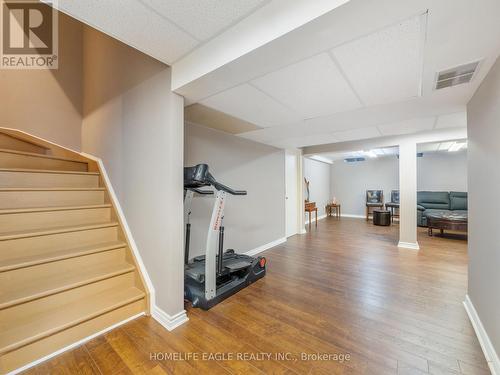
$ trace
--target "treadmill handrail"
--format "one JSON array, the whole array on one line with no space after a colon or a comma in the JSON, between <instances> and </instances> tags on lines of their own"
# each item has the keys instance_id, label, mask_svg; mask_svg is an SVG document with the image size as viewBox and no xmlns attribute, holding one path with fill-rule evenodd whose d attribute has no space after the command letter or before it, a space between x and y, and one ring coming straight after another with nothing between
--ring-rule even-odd
<instances>
[{"instance_id":1,"label":"treadmill handrail","mask_svg":"<svg viewBox=\"0 0 500 375\"><path fill-rule=\"evenodd\" d=\"M196 188L187 188L187 190L190 190L198 194L203 195L212 195L214 194L213 190L203 190Z\"/></svg>"},{"instance_id":2,"label":"treadmill handrail","mask_svg":"<svg viewBox=\"0 0 500 375\"><path fill-rule=\"evenodd\" d=\"M245 190L235 190L218 182L211 176L212 178L211 184L215 187L215 189L224 191L232 195L247 195L247 191Z\"/></svg>"}]
</instances>

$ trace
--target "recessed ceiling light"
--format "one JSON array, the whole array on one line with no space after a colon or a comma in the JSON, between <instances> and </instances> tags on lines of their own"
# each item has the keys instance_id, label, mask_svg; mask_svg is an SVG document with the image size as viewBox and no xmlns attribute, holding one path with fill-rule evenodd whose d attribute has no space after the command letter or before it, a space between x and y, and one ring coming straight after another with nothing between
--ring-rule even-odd
<instances>
[{"instance_id":1,"label":"recessed ceiling light","mask_svg":"<svg viewBox=\"0 0 500 375\"><path fill-rule=\"evenodd\" d=\"M460 142L462 143L456 142L455 142L448 148L448 152L456 152L466 147L466 142Z\"/></svg>"},{"instance_id":2,"label":"recessed ceiling light","mask_svg":"<svg viewBox=\"0 0 500 375\"><path fill-rule=\"evenodd\" d=\"M365 154L367 156L371 158L377 158L378 155L377 154L374 150L368 150L370 151L366 151Z\"/></svg>"}]
</instances>

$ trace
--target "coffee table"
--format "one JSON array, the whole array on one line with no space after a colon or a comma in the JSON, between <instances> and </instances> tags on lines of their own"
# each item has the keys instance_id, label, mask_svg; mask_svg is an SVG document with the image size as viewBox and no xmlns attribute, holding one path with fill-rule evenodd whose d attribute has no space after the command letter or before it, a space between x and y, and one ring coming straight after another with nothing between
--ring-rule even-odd
<instances>
[{"instance_id":1,"label":"coffee table","mask_svg":"<svg viewBox=\"0 0 500 375\"><path fill-rule=\"evenodd\" d=\"M451 230L458 231L467 232L468 226L468 218L467 213L462 212L444 211L434 211L436 212L426 213L428 229L428 235L431 236L433 235L433 229L439 229L441 234L443 234L445 230Z\"/></svg>"}]
</instances>

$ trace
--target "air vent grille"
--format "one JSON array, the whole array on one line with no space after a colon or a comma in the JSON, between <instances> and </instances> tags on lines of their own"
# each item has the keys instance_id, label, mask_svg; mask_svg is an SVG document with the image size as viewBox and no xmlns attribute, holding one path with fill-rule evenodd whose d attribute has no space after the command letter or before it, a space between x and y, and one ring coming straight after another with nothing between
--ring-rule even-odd
<instances>
[{"instance_id":1,"label":"air vent grille","mask_svg":"<svg viewBox=\"0 0 500 375\"><path fill-rule=\"evenodd\" d=\"M439 72L437 76L436 84L435 88L440 89L457 85L470 82L472 79L476 71L480 61L475 62L459 66Z\"/></svg>"},{"instance_id":2,"label":"air vent grille","mask_svg":"<svg viewBox=\"0 0 500 375\"><path fill-rule=\"evenodd\" d=\"M344 159L344 162L349 163L365 161L365 158L361 157L355 157L351 158L348 158Z\"/></svg>"}]
</instances>

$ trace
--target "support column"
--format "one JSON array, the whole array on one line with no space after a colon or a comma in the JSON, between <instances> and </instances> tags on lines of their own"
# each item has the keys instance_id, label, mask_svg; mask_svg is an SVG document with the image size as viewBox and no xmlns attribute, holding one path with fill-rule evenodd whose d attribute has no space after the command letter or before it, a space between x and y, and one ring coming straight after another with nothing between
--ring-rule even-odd
<instances>
[{"instance_id":1,"label":"support column","mask_svg":"<svg viewBox=\"0 0 500 375\"><path fill-rule=\"evenodd\" d=\"M398 247L418 250L419 246L417 240L417 222L416 218L417 214L417 157L416 155L417 151L415 141L404 141L399 146L399 178L400 200L400 234Z\"/></svg>"},{"instance_id":2,"label":"support column","mask_svg":"<svg viewBox=\"0 0 500 375\"><path fill-rule=\"evenodd\" d=\"M303 188L304 184L303 163L303 152L301 149L297 157L298 158L297 162L298 168L297 174L298 192L297 191L299 203L298 207L299 223L299 230L300 228L299 234L305 234L306 232L305 226L304 195Z\"/></svg>"}]
</instances>

